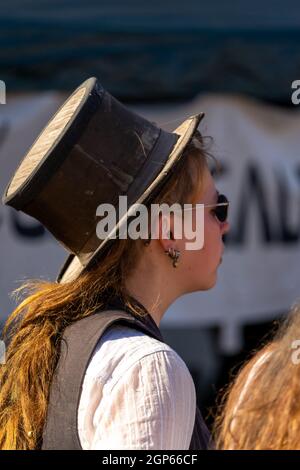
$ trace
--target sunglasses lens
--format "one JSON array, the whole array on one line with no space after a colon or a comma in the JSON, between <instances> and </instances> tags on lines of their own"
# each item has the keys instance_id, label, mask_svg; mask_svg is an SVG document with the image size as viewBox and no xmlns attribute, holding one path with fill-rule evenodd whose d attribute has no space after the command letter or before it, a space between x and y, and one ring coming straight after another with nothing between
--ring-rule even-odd
<instances>
[{"instance_id":1,"label":"sunglasses lens","mask_svg":"<svg viewBox=\"0 0 300 470\"><path fill-rule=\"evenodd\" d=\"M222 206L217 206L215 209L215 214L219 221L221 222L225 222L228 216L228 205L224 205ZM218 204L223 203L228 203L228 200L226 196L221 194L218 197Z\"/></svg>"}]
</instances>

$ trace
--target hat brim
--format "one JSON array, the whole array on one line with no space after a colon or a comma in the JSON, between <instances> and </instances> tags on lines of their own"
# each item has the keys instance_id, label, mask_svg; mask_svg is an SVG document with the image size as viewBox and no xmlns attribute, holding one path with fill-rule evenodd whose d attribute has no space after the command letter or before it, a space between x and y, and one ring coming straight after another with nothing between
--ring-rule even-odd
<instances>
[{"instance_id":1,"label":"hat brim","mask_svg":"<svg viewBox=\"0 0 300 470\"><path fill-rule=\"evenodd\" d=\"M147 200L159 185L163 184L169 173L179 160L186 146L190 141L200 122L204 116L204 112L199 114L192 116L187 119L178 127L173 132L179 136L165 164L148 187L143 193L135 202L140 204ZM82 273L88 269L105 251L108 246L108 242L112 240L111 234L104 240L103 240L84 265L82 263L78 256L71 254L67 257L56 278L56 282L61 283L71 282L77 278ZM124 215L118 222L113 230L114 234L126 222L129 211Z\"/></svg>"}]
</instances>

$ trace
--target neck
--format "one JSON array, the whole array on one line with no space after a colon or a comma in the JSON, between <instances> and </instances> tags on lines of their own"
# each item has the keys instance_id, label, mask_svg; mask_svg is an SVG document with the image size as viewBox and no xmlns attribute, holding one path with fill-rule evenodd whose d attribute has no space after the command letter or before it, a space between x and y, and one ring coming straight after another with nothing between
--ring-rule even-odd
<instances>
[{"instance_id":1,"label":"neck","mask_svg":"<svg viewBox=\"0 0 300 470\"><path fill-rule=\"evenodd\" d=\"M144 306L155 322L158 327L166 311L173 302L179 297L179 293L174 288L174 281L173 284L169 281L170 277L170 273L163 270L159 271L156 266L148 261L142 260L141 262L135 271L126 281L126 287L130 295L133 297Z\"/></svg>"}]
</instances>

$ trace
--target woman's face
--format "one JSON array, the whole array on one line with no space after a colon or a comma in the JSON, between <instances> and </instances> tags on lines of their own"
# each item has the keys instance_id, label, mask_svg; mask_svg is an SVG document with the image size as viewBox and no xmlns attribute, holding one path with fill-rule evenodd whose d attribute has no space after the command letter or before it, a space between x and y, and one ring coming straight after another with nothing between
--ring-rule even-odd
<instances>
[{"instance_id":1,"label":"woman's face","mask_svg":"<svg viewBox=\"0 0 300 470\"><path fill-rule=\"evenodd\" d=\"M190 241L183 237L181 241L177 240L181 254L179 261L180 265L180 274L186 292L191 292L199 290L206 290L211 288L215 285L217 278L217 270L222 261L222 256L224 249L222 237L229 229L229 222L219 222L213 211L214 207L204 207L204 244L202 248L195 250L190 250L186 249L186 243ZM207 204L211 205L217 202L218 193L215 184L208 167L206 167L204 176L201 188L196 195L195 200L197 204ZM193 210L193 227L196 228L196 211Z\"/></svg>"}]
</instances>

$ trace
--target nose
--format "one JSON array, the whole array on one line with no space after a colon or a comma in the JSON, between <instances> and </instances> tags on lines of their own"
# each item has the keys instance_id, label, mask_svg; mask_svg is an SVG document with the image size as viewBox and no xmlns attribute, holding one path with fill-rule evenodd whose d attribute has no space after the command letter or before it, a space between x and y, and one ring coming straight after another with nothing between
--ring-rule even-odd
<instances>
[{"instance_id":1,"label":"nose","mask_svg":"<svg viewBox=\"0 0 300 470\"><path fill-rule=\"evenodd\" d=\"M221 225L221 231L222 235L226 234L230 229L230 225L228 221L224 222Z\"/></svg>"}]
</instances>

